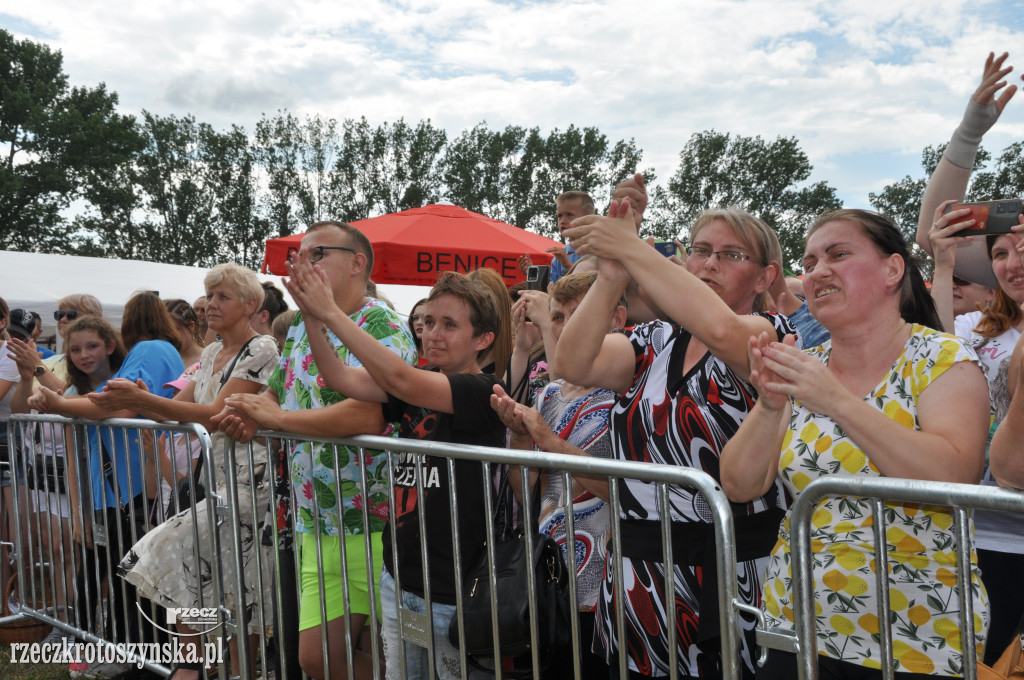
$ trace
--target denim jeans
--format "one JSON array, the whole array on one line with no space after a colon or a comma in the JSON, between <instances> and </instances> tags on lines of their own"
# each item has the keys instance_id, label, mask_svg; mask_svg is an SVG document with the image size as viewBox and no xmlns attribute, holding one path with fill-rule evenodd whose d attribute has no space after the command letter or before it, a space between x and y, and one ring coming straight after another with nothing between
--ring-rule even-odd
<instances>
[{"instance_id":1,"label":"denim jeans","mask_svg":"<svg viewBox=\"0 0 1024 680\"><path fill-rule=\"evenodd\" d=\"M386 680L457 680L461 679L461 652L449 642L448 633L449 623L456 613L456 606L432 603L432 625L436 674L430 674L428 649L409 642L404 642L405 668L401 668L398 644L402 641L397 617L395 581L385 566L380 581L380 592L382 616L382 635L386 667ZM418 613L426 613L425 599L402 590L400 605L403 609ZM468 674L469 678L486 677L479 672L471 670Z\"/></svg>"}]
</instances>

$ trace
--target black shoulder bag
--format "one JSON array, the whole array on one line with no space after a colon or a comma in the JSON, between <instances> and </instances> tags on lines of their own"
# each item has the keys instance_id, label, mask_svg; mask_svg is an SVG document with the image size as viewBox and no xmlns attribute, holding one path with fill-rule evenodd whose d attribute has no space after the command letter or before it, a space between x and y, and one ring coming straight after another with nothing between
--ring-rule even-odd
<instances>
[{"instance_id":1,"label":"black shoulder bag","mask_svg":"<svg viewBox=\"0 0 1024 680\"><path fill-rule=\"evenodd\" d=\"M559 546L552 540L532 529L533 554L527 554L527 543L523 529L518 529L512 538L497 541L494 546L497 614L501 658L495 660L491 605L491 585L486 549L465 574L462 589L462 599L465 640L460 642L457 616L451 620L448 632L450 642L457 648L464 648L468 662L475 667L493 673L497 667L507 679L532 677L532 641L530 631L528 592L528 572L533 572L536 591L538 657L542 671L569 646L573 611L569 589L569 575ZM496 515L501 518L508 482L508 472L501 478ZM532 498L534 524L539 520L540 498L540 481L539 477Z\"/></svg>"},{"instance_id":2,"label":"black shoulder bag","mask_svg":"<svg viewBox=\"0 0 1024 680\"><path fill-rule=\"evenodd\" d=\"M205 489L202 483L201 473L204 457L200 455L196 464L190 473L179 479L171 495L165 517L172 517L188 509L205 498ZM243 344L223 373L219 383L218 393L227 383L239 358L254 339L260 336L254 336ZM169 446L174 446L173 442L169 442ZM191 494L194 488L195 495Z\"/></svg>"}]
</instances>

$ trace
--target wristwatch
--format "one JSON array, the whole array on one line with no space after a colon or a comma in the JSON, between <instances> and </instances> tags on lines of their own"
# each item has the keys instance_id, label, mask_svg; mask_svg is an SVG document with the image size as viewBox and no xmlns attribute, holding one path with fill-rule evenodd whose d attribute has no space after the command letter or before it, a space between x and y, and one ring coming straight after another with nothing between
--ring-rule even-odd
<instances>
[{"instance_id":1,"label":"wristwatch","mask_svg":"<svg viewBox=\"0 0 1024 680\"><path fill-rule=\"evenodd\" d=\"M38 365L34 370L34 372L35 376L39 377L43 375L46 371L47 369L42 365Z\"/></svg>"}]
</instances>

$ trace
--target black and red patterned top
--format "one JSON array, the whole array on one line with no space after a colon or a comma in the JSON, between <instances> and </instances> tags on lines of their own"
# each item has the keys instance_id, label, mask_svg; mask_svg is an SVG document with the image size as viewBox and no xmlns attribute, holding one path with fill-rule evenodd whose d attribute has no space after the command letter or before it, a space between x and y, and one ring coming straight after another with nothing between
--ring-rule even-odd
<instances>
[{"instance_id":1,"label":"black and red patterned top","mask_svg":"<svg viewBox=\"0 0 1024 680\"><path fill-rule=\"evenodd\" d=\"M678 326L658 321L634 327L630 336L636 360L632 385L612 408L610 427L617 459L685 466L701 470L720 481L719 454L756 402L756 390L737 376L724 362L708 353L684 374L683 365L691 334ZM623 566L626 589L625 611L629 667L643 675L668 675L669 665L664 604L665 572L657 523L660 518L657 484L622 478L618 485L623 523ZM704 566L680 553L699 551L703 546L679 545L684 540L674 540L676 640L680 677L717 677L721 675L717 630L699 631ZM687 524L696 529L709 529L713 514L701 495L689 487L669 486L669 508L674 525ZM604 650L607 660L614 663L617 650L614 593L614 563L609 554L598 618L596 647ZM787 503L781 485L776 483L766 495L747 503L731 505L737 520L772 510L765 518L780 517ZM758 606L760 581L768 551L763 558L738 562L741 601ZM744 676L753 677L754 623L745 621L742 648ZM779 338L795 331L783 315L761 314L773 324ZM778 519L771 519L765 533L777 532ZM642 546L654 531L654 550ZM738 528L738 553L743 555L742 534ZM713 628L717 629L717 611Z\"/></svg>"}]
</instances>

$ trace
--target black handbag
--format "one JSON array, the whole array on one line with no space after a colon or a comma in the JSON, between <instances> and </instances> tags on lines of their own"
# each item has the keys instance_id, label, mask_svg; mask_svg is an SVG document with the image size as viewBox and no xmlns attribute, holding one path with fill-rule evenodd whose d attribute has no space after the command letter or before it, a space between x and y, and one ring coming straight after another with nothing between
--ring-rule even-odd
<instances>
[{"instance_id":1,"label":"black handbag","mask_svg":"<svg viewBox=\"0 0 1024 680\"><path fill-rule=\"evenodd\" d=\"M536 592L537 633L538 657L542 671L569 646L573 611L569 589L569 575L559 546L551 539L534 531L532 535L532 554L527 555L527 540L521 528L512 538L497 541L494 546L497 616L501 658L495 660L491 605L491 584L486 549L464 576L462 602L465 639L460 641L457 616L450 621L448 633L450 642L457 648L464 648L468 662L476 668L490 672L500 669L504 678L523 678L532 676L532 640L530 630L530 606L528 600L528 571L533 573ZM534 493L534 522L539 517L539 478ZM502 479L502 488L507 484L507 472ZM506 497L501 489L498 498Z\"/></svg>"},{"instance_id":2,"label":"black handbag","mask_svg":"<svg viewBox=\"0 0 1024 680\"><path fill-rule=\"evenodd\" d=\"M28 486L33 489L62 494L66 493L65 478L65 462L63 458L54 456L37 454L34 458L34 462L29 469L28 478Z\"/></svg>"},{"instance_id":3,"label":"black handbag","mask_svg":"<svg viewBox=\"0 0 1024 680\"><path fill-rule=\"evenodd\" d=\"M192 472L179 479L174 490L170 496L165 517L172 517L191 507L205 498L205 488L201 482L201 471L204 457L200 456ZM195 491L194 497L192 491L193 487Z\"/></svg>"}]
</instances>

